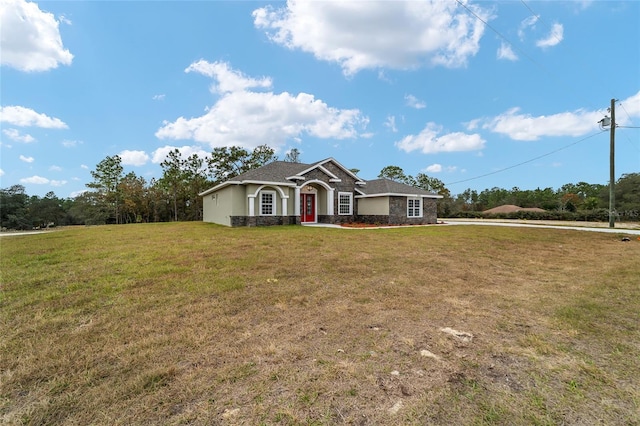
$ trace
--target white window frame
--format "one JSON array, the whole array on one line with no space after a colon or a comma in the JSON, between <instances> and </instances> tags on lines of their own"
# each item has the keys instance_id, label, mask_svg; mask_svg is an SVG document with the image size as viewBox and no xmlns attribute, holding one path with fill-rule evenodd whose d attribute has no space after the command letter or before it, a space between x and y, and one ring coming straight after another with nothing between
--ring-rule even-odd
<instances>
[{"instance_id":1,"label":"white window frame","mask_svg":"<svg viewBox=\"0 0 640 426\"><path fill-rule=\"evenodd\" d=\"M408 197L407 200L407 218L419 218L423 217L423 201L421 197L416 198ZM414 214L417 208L417 215ZM417 207L415 206L417 201Z\"/></svg>"},{"instance_id":2,"label":"white window frame","mask_svg":"<svg viewBox=\"0 0 640 426\"><path fill-rule=\"evenodd\" d=\"M276 216L277 212L277 204L276 191L268 190L261 190L260 193L260 216ZM263 195L271 195L272 199L271 203L264 203ZM272 213L264 213L264 208L268 206L271 206Z\"/></svg>"},{"instance_id":3,"label":"white window frame","mask_svg":"<svg viewBox=\"0 0 640 426\"><path fill-rule=\"evenodd\" d=\"M338 214L341 215L352 215L353 213L353 193L349 192L338 192ZM342 202L341 196L342 197L346 195L349 199L349 200L348 204ZM341 208L345 206L348 206L348 212L343 212Z\"/></svg>"}]
</instances>

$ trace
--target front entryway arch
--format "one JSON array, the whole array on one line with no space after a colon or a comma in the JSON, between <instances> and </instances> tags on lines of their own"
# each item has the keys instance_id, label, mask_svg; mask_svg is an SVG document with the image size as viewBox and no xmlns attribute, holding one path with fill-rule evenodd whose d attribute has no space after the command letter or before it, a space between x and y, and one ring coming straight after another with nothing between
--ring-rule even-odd
<instances>
[{"instance_id":1,"label":"front entryway arch","mask_svg":"<svg viewBox=\"0 0 640 426\"><path fill-rule=\"evenodd\" d=\"M325 182L318 180L305 181L301 186L295 188L295 214L300 217L301 223L317 223L318 213L319 210L326 210L325 214L329 215L333 215L334 197L334 188ZM326 197L320 197L325 195L320 193L321 190L326 190ZM320 205L322 198L326 198L323 205Z\"/></svg>"}]
</instances>

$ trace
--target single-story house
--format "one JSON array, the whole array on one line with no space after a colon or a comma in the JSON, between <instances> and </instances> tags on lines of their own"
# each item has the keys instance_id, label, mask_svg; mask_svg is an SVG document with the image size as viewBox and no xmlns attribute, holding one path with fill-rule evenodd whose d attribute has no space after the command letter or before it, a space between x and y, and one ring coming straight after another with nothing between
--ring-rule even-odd
<instances>
[{"instance_id":1,"label":"single-story house","mask_svg":"<svg viewBox=\"0 0 640 426\"><path fill-rule=\"evenodd\" d=\"M414 187L386 179L365 181L334 159L330 158L311 164L276 161L246 172L217 185L199 194L203 199L203 220L232 227L320 223L337 224L357 222L383 224L431 224L437 221L436 200L442 196Z\"/></svg>"}]
</instances>

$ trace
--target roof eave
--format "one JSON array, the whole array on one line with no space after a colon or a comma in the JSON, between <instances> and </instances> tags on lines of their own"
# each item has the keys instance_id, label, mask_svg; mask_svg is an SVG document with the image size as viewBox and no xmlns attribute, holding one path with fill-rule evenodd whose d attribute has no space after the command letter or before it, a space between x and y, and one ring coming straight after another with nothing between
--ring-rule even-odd
<instances>
[{"instance_id":1,"label":"roof eave","mask_svg":"<svg viewBox=\"0 0 640 426\"><path fill-rule=\"evenodd\" d=\"M198 194L198 196L205 196L225 187L231 185L238 185L242 183L238 181L226 181L217 185Z\"/></svg>"},{"instance_id":2,"label":"roof eave","mask_svg":"<svg viewBox=\"0 0 640 426\"><path fill-rule=\"evenodd\" d=\"M359 177L350 170L333 158L331 157L313 164L309 167L303 171L299 172L299 176L307 173L314 169L319 168L328 175L333 178L338 178L334 174L327 170L323 165L329 162L333 162L337 166L346 173L352 177L357 181L362 181Z\"/></svg>"},{"instance_id":3,"label":"roof eave","mask_svg":"<svg viewBox=\"0 0 640 426\"><path fill-rule=\"evenodd\" d=\"M244 180L239 183L243 184L247 184L268 185L281 186L292 187L297 187L296 183L290 182L273 181L251 180Z\"/></svg>"},{"instance_id":4,"label":"roof eave","mask_svg":"<svg viewBox=\"0 0 640 426\"><path fill-rule=\"evenodd\" d=\"M295 183L287 182L263 181L259 180L249 180L237 181L229 180L231 181L226 181L213 187L198 194L198 196L205 196L217 191L227 186L232 185L245 185L249 184L266 185L278 186L293 187L297 186Z\"/></svg>"},{"instance_id":5,"label":"roof eave","mask_svg":"<svg viewBox=\"0 0 640 426\"><path fill-rule=\"evenodd\" d=\"M370 194L356 195L355 198L371 198L378 197L393 196L397 196L415 198L425 198L440 199L444 197L442 195L434 194L418 194L396 193L373 193L375 194Z\"/></svg>"}]
</instances>

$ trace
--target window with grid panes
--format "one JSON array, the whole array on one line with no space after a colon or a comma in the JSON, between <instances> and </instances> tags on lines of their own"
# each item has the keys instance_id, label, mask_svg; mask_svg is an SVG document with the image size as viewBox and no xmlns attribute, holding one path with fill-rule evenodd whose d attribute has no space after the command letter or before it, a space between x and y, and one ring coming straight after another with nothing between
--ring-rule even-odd
<instances>
[{"instance_id":1,"label":"window with grid panes","mask_svg":"<svg viewBox=\"0 0 640 426\"><path fill-rule=\"evenodd\" d=\"M351 215L353 210L352 208L353 194L346 192L339 192L338 197L338 211L339 215Z\"/></svg>"},{"instance_id":2,"label":"window with grid panes","mask_svg":"<svg viewBox=\"0 0 640 426\"><path fill-rule=\"evenodd\" d=\"M262 191L260 198L260 214L264 216L271 216L276 214L275 201L276 196L274 191Z\"/></svg>"},{"instance_id":3,"label":"window with grid panes","mask_svg":"<svg viewBox=\"0 0 640 426\"><path fill-rule=\"evenodd\" d=\"M421 198L409 198L407 201L407 217L412 218L418 217L422 217Z\"/></svg>"}]
</instances>

